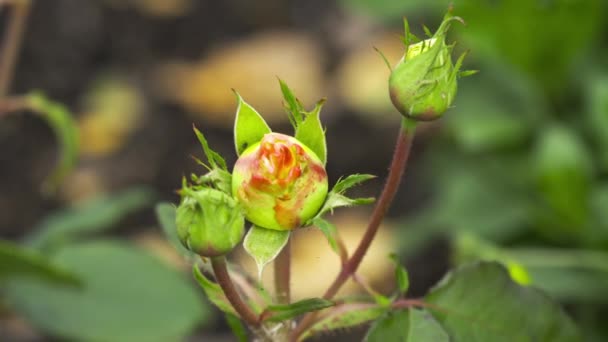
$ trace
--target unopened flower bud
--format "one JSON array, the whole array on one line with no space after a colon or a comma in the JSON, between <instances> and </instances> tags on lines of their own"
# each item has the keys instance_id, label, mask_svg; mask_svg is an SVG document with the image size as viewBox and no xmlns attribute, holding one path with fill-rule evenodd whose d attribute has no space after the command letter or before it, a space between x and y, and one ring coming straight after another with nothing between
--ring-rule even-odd
<instances>
[{"instance_id":1,"label":"unopened flower bud","mask_svg":"<svg viewBox=\"0 0 608 342\"><path fill-rule=\"evenodd\" d=\"M315 215L324 203L328 190L327 174L323 164L313 151L293 137L277 133L267 133L260 142L253 145L244 151L236 162L233 173L232 186L233 195L239 202L244 209L246 218L254 224L264 228L279 230L290 230L300 226Z\"/></svg>"},{"instance_id":2,"label":"unopened flower bud","mask_svg":"<svg viewBox=\"0 0 608 342\"><path fill-rule=\"evenodd\" d=\"M448 46L445 41L445 36L451 20L462 20L457 17L447 16L438 30L431 38L406 46L406 53L392 71L389 80L389 91L392 102L401 114L411 119L419 121L428 121L437 119L450 107L456 95L457 89L457 80L461 59L454 65L451 56L452 46ZM410 33L406 31L406 37L411 37Z\"/></svg>"},{"instance_id":3,"label":"unopened flower bud","mask_svg":"<svg viewBox=\"0 0 608 342\"><path fill-rule=\"evenodd\" d=\"M210 188L195 189L185 187L182 191L183 199L177 209L176 218L176 223L178 236L183 245L190 250L202 256L211 257L227 254L241 241L244 233L244 218L236 200L222 191Z\"/></svg>"}]
</instances>

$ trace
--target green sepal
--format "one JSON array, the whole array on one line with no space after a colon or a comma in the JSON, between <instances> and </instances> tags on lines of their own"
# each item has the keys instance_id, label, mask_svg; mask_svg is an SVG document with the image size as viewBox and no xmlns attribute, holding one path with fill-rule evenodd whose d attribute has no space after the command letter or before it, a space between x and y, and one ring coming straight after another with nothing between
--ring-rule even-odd
<instances>
[{"instance_id":1,"label":"green sepal","mask_svg":"<svg viewBox=\"0 0 608 342\"><path fill-rule=\"evenodd\" d=\"M34 111L40 114L52 129L56 137L59 141L60 151L60 158L55 168L45 181L43 185L43 191L49 193L53 193L65 178L73 169L78 161L79 143L78 128L69 111L65 106L54 102L48 99L42 94L38 92L34 92L27 96L29 104Z\"/></svg>"},{"instance_id":2,"label":"green sepal","mask_svg":"<svg viewBox=\"0 0 608 342\"><path fill-rule=\"evenodd\" d=\"M210 280L200 271L199 266L195 263L193 266L193 275L195 279L205 293L207 298L217 307L224 312L238 317L238 315L233 308L225 296L223 291L219 285L215 283Z\"/></svg>"},{"instance_id":3,"label":"green sepal","mask_svg":"<svg viewBox=\"0 0 608 342\"><path fill-rule=\"evenodd\" d=\"M266 311L270 316L264 320L272 322L279 322L292 319L306 313L321 310L335 305L336 304L332 301L320 298L312 298L308 299L305 299L294 303L281 305L271 305L267 307Z\"/></svg>"},{"instance_id":4,"label":"green sepal","mask_svg":"<svg viewBox=\"0 0 608 342\"><path fill-rule=\"evenodd\" d=\"M207 173L201 176L197 176L196 174L192 174L191 177L192 182L197 185L214 188L223 192L231 196L232 174L226 170L218 168L214 168ZM204 165L201 160L195 159L200 165Z\"/></svg>"},{"instance_id":5,"label":"green sepal","mask_svg":"<svg viewBox=\"0 0 608 342\"><path fill-rule=\"evenodd\" d=\"M297 131L298 127L304 120L304 110L302 105L288 86L283 80L279 79L281 89L285 103L284 104L286 110L288 115L288 118L294 129Z\"/></svg>"},{"instance_id":6,"label":"green sepal","mask_svg":"<svg viewBox=\"0 0 608 342\"><path fill-rule=\"evenodd\" d=\"M227 170L226 163L224 159L221 155L210 148L208 143L206 139L202 133L193 125L193 129L202 147L211 169L218 168L218 167L223 170Z\"/></svg>"},{"instance_id":7,"label":"green sepal","mask_svg":"<svg viewBox=\"0 0 608 342\"><path fill-rule=\"evenodd\" d=\"M253 107L243 100L241 96L235 91L235 95L237 96L238 104L235 121L234 132L234 137L236 153L240 156L247 148L262 140L265 134L271 133L271 129L263 118Z\"/></svg>"},{"instance_id":8,"label":"green sepal","mask_svg":"<svg viewBox=\"0 0 608 342\"><path fill-rule=\"evenodd\" d=\"M327 163L327 150L325 133L320 120L320 112L325 100L324 98L318 102L313 110L307 114L304 120L296 127L295 138L311 149L319 158L324 165Z\"/></svg>"},{"instance_id":9,"label":"green sepal","mask_svg":"<svg viewBox=\"0 0 608 342\"><path fill-rule=\"evenodd\" d=\"M246 252L255 260L258 270L258 275L260 279L265 266L276 258L280 252L286 245L290 235L290 231L282 231L271 229L262 228L254 225L248 232L244 240L243 245Z\"/></svg>"},{"instance_id":10,"label":"green sepal","mask_svg":"<svg viewBox=\"0 0 608 342\"><path fill-rule=\"evenodd\" d=\"M387 308L378 306L370 303L346 303L334 307L328 310L329 311L313 325L302 334L302 340L319 333L359 326L360 325L376 319L384 313L386 312Z\"/></svg>"}]
</instances>

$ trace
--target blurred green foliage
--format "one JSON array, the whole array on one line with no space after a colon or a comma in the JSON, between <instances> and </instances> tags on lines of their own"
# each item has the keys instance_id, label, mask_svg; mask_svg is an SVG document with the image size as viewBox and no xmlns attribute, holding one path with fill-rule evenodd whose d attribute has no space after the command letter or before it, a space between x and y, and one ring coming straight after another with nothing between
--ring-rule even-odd
<instances>
[{"instance_id":1,"label":"blurred green foliage","mask_svg":"<svg viewBox=\"0 0 608 342\"><path fill-rule=\"evenodd\" d=\"M210 314L208 306L190 281L173 267L130 242L98 237L100 234L116 226L127 214L152 206L155 197L149 188L133 188L122 192L93 199L76 207L57 212L44 219L33 233L26 237L24 247L0 240L0 295L9 307L27 319L33 326L54 337L71 340L104 341L163 341L180 339L190 334L195 327L208 319Z\"/></svg>"}]
</instances>

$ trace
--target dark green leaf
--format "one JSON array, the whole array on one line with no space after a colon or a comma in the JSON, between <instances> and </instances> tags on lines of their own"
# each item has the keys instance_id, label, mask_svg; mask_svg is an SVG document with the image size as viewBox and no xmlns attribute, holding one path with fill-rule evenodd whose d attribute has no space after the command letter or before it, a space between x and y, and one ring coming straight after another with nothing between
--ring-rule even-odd
<instances>
[{"instance_id":1,"label":"dark green leaf","mask_svg":"<svg viewBox=\"0 0 608 342\"><path fill-rule=\"evenodd\" d=\"M296 131L298 127L304 120L303 114L304 110L302 106L286 83L280 79L279 80L281 89L285 102L285 106L288 113L288 117L290 122Z\"/></svg>"},{"instance_id":2,"label":"dark green leaf","mask_svg":"<svg viewBox=\"0 0 608 342\"><path fill-rule=\"evenodd\" d=\"M134 212L152 204L155 195L149 188L134 188L114 195L103 196L86 202L79 206L52 214L46 218L34 229L34 233L27 237L26 241L29 246L40 249L52 249L87 234L97 233L112 227L127 214Z\"/></svg>"},{"instance_id":3,"label":"dark green leaf","mask_svg":"<svg viewBox=\"0 0 608 342\"><path fill-rule=\"evenodd\" d=\"M225 314L226 321L231 330L239 342L247 342L248 340L247 331L244 325L239 318L231 314L226 313L228 314Z\"/></svg>"},{"instance_id":4,"label":"dark green leaf","mask_svg":"<svg viewBox=\"0 0 608 342\"><path fill-rule=\"evenodd\" d=\"M305 119L297 127L295 137L298 140L313 151L319 158L324 165L327 163L327 150L325 133L320 120L320 111L324 101L324 100L318 102L315 108L312 112L307 114Z\"/></svg>"},{"instance_id":5,"label":"dark green leaf","mask_svg":"<svg viewBox=\"0 0 608 342\"><path fill-rule=\"evenodd\" d=\"M177 235L177 228L175 223L176 213L176 209L174 205L169 203L160 203L156 205L155 211L158 221L165 235L171 244L182 256L189 257L193 257L196 255L190 251L183 246L179 239Z\"/></svg>"},{"instance_id":6,"label":"dark green leaf","mask_svg":"<svg viewBox=\"0 0 608 342\"><path fill-rule=\"evenodd\" d=\"M352 303L339 305L327 310L327 313L322 316L313 326L302 334L302 339L305 339L319 333L342 329L357 326L366 323L375 319L387 311L386 307L380 307L374 304Z\"/></svg>"},{"instance_id":7,"label":"dark green leaf","mask_svg":"<svg viewBox=\"0 0 608 342\"><path fill-rule=\"evenodd\" d=\"M482 342L493 341L545 341L549 342L572 341L580 341L580 337L574 324L561 308L546 295L537 289L521 286L512 281L506 269L496 262L478 262L461 267L450 273L427 295L426 300L437 308L432 313L448 333L452 341Z\"/></svg>"},{"instance_id":8,"label":"dark green leaf","mask_svg":"<svg viewBox=\"0 0 608 342\"><path fill-rule=\"evenodd\" d=\"M206 306L190 283L178 272L139 248L123 243L107 241L97 241L65 246L50 257L53 262L77 275L84 282L84 288L75 290L63 287L55 287L40 283L13 280L7 284L8 302L35 327L62 340L91 341L180 341L209 316Z\"/></svg>"},{"instance_id":9,"label":"dark green leaf","mask_svg":"<svg viewBox=\"0 0 608 342\"><path fill-rule=\"evenodd\" d=\"M365 342L417 342L421 341L438 342L449 342L450 338L446 332L427 310L406 309L389 311L373 323L365 338Z\"/></svg>"},{"instance_id":10,"label":"dark green leaf","mask_svg":"<svg viewBox=\"0 0 608 342\"><path fill-rule=\"evenodd\" d=\"M31 277L41 281L46 281L50 283L75 286L81 284L77 276L68 271L49 262L47 258L35 250L29 250L7 241L0 240L0 283L7 279L19 277Z\"/></svg>"},{"instance_id":11,"label":"dark green leaf","mask_svg":"<svg viewBox=\"0 0 608 342\"><path fill-rule=\"evenodd\" d=\"M328 212L333 212L333 208L334 209L341 207L349 207L359 205L363 205L373 203L376 199L372 197L368 198L354 198L356 199L349 198L341 194L330 192L323 206L317 215L319 217Z\"/></svg>"},{"instance_id":12,"label":"dark green leaf","mask_svg":"<svg viewBox=\"0 0 608 342\"><path fill-rule=\"evenodd\" d=\"M223 170L227 170L226 163L224 159L221 155L210 148L208 143L203 134L193 125L193 129L202 147L209 164L212 169L219 167Z\"/></svg>"},{"instance_id":13,"label":"dark green leaf","mask_svg":"<svg viewBox=\"0 0 608 342\"><path fill-rule=\"evenodd\" d=\"M320 298L312 298L306 299L290 304L280 305L270 305L267 309L272 315L266 320L274 322L279 322L292 319L305 313L321 310L335 305L335 303L331 301Z\"/></svg>"},{"instance_id":14,"label":"dark green leaf","mask_svg":"<svg viewBox=\"0 0 608 342\"><path fill-rule=\"evenodd\" d=\"M287 243L290 235L290 231L281 231L253 226L247 233L243 243L243 246L246 252L255 260L258 269L258 273L260 280L264 267L270 262L275 259Z\"/></svg>"},{"instance_id":15,"label":"dark green leaf","mask_svg":"<svg viewBox=\"0 0 608 342\"><path fill-rule=\"evenodd\" d=\"M238 100L238 104L235 122L234 133L234 138L236 151L239 156L249 147L261 141L265 134L271 133L271 130L263 118L254 108L244 101L238 93L235 93Z\"/></svg>"},{"instance_id":16,"label":"dark green leaf","mask_svg":"<svg viewBox=\"0 0 608 342\"><path fill-rule=\"evenodd\" d=\"M34 110L42 115L52 129L56 137L59 141L60 151L60 158L54 170L45 182L44 186L44 190L48 192L54 192L63 180L72 170L76 164L78 159L79 142L78 131L76 124L67 108L62 105L49 100L45 96L40 93L35 92L28 96L31 105Z\"/></svg>"},{"instance_id":17,"label":"dark green leaf","mask_svg":"<svg viewBox=\"0 0 608 342\"><path fill-rule=\"evenodd\" d=\"M210 280L200 271L199 266L195 264L193 267L193 273L194 277L200 286L204 291L208 299L217 307L224 312L234 315L238 316L225 296L223 291L219 285L215 283Z\"/></svg>"}]
</instances>

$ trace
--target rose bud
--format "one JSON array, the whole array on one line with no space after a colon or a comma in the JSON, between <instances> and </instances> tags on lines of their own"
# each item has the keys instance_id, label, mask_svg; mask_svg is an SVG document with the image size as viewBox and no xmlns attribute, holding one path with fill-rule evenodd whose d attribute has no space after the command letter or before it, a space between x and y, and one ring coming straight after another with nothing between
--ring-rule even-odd
<instances>
[{"instance_id":1,"label":"rose bud","mask_svg":"<svg viewBox=\"0 0 608 342\"><path fill-rule=\"evenodd\" d=\"M455 97L457 89L457 78L464 54L454 66L451 55L452 47L446 44L445 37L451 21L455 20L462 21L457 17L453 17L448 14L435 34L430 38L414 44L406 44L406 52L392 71L389 80L389 92L393 104L402 115L417 121L428 121L437 119L450 107ZM411 38L415 38L409 32L406 24L406 43Z\"/></svg>"},{"instance_id":2,"label":"rose bud","mask_svg":"<svg viewBox=\"0 0 608 342\"><path fill-rule=\"evenodd\" d=\"M277 133L267 133L262 140L246 149L235 163L232 181L232 193L244 209L247 220L260 227L278 230L290 230L300 226L315 215L323 205L328 192L328 185L327 174L323 164L317 155L309 148L293 137Z\"/></svg>"},{"instance_id":3,"label":"rose bud","mask_svg":"<svg viewBox=\"0 0 608 342\"><path fill-rule=\"evenodd\" d=\"M176 211L176 223L178 236L183 245L190 250L202 256L213 257L227 254L240 242L244 234L244 219L241 209L235 199L223 192L212 188L193 189L186 187L182 190L182 200Z\"/></svg>"}]
</instances>

